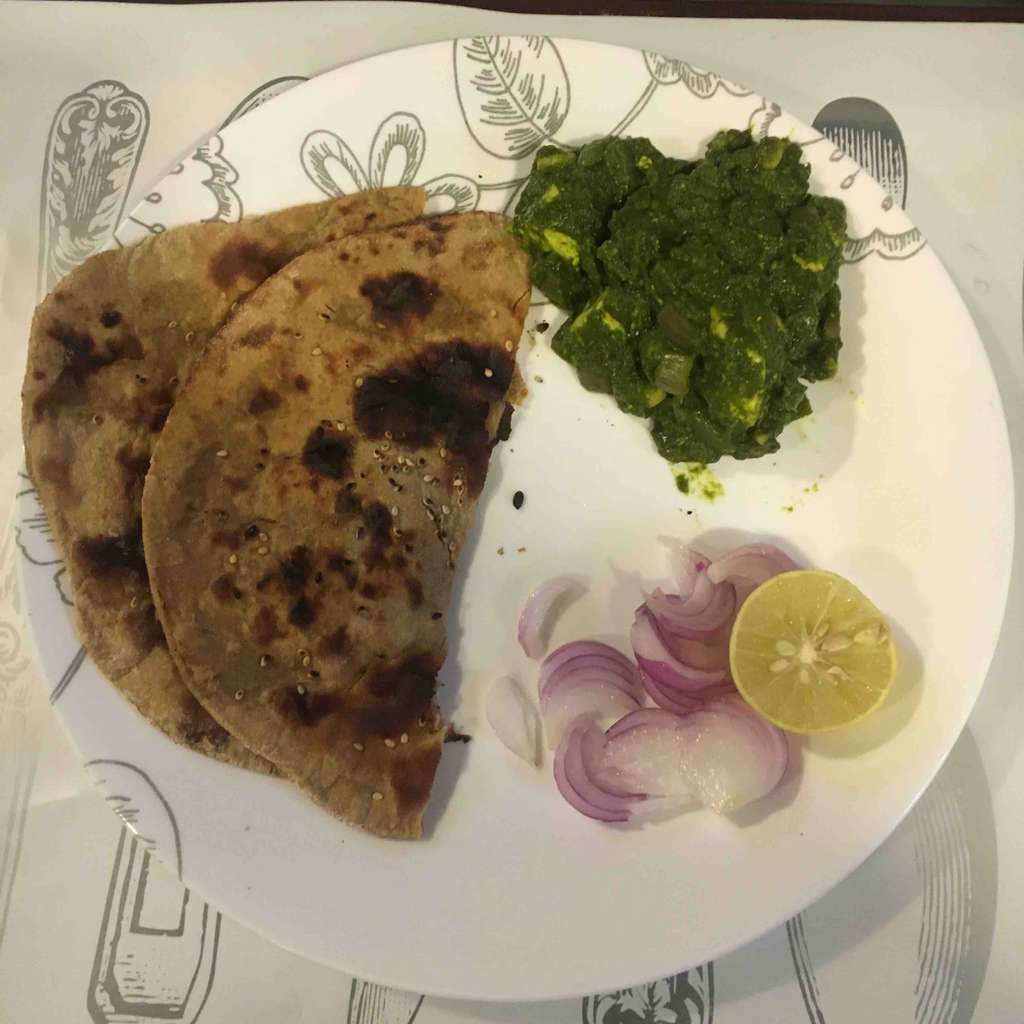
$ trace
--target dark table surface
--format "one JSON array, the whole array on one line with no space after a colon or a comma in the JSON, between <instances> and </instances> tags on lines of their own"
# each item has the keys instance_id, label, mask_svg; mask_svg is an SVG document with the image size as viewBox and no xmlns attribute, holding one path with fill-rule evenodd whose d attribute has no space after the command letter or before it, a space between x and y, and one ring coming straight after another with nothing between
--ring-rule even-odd
<instances>
[{"instance_id":1,"label":"dark table surface","mask_svg":"<svg viewBox=\"0 0 1024 1024\"><path fill-rule=\"evenodd\" d=\"M517 13L698 17L841 19L911 21L985 21L1024 22L1024 0L443 0L451 4ZM219 0L142 0L142 2L173 3L219 2Z\"/></svg>"}]
</instances>

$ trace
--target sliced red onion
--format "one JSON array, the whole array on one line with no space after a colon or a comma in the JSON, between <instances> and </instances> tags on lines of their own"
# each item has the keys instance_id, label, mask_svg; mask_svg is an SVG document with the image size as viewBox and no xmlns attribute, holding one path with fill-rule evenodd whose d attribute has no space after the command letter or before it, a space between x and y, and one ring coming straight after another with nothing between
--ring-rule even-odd
<instances>
[{"instance_id":1,"label":"sliced red onion","mask_svg":"<svg viewBox=\"0 0 1024 1024\"><path fill-rule=\"evenodd\" d=\"M650 796L686 799L694 797L686 765L693 742L693 731L688 719L661 710L659 718L648 717L644 722L618 732L613 738L606 738L602 778L613 780L621 787L642 791Z\"/></svg>"},{"instance_id":2,"label":"sliced red onion","mask_svg":"<svg viewBox=\"0 0 1024 1024\"><path fill-rule=\"evenodd\" d=\"M729 662L728 642L732 623L728 622L705 642L667 635L663 631L662 638L670 651L683 663L698 669L714 670L726 667Z\"/></svg>"},{"instance_id":3,"label":"sliced red onion","mask_svg":"<svg viewBox=\"0 0 1024 1024\"><path fill-rule=\"evenodd\" d=\"M660 631L673 637L707 641L717 634L730 622L736 607L736 590L730 583L723 583L712 587L712 592L706 605L698 611L688 611L689 602L678 596L665 594L659 588L646 600L646 608L655 616ZM702 575L702 581L708 578Z\"/></svg>"},{"instance_id":4,"label":"sliced red onion","mask_svg":"<svg viewBox=\"0 0 1024 1024\"><path fill-rule=\"evenodd\" d=\"M738 547L712 562L707 571L707 577L713 584L732 579L739 580L755 586L778 574L799 569L799 565L783 551L774 545L762 544L751 544Z\"/></svg>"},{"instance_id":5,"label":"sliced red onion","mask_svg":"<svg viewBox=\"0 0 1024 1024\"><path fill-rule=\"evenodd\" d=\"M719 707L715 701L705 710L696 712L685 720L693 731L690 736L692 741L682 766L688 785L701 802L721 814L730 813L772 792L783 778L788 761L788 745L781 732L750 710L747 714L734 703Z\"/></svg>"},{"instance_id":6,"label":"sliced red onion","mask_svg":"<svg viewBox=\"0 0 1024 1024\"><path fill-rule=\"evenodd\" d=\"M625 692L639 698L641 692L638 680L636 667L631 663L627 666L597 655L585 655L563 662L550 672L546 666L542 669L538 682L538 690L542 704L568 681L582 680L605 681L616 685Z\"/></svg>"},{"instance_id":7,"label":"sliced red onion","mask_svg":"<svg viewBox=\"0 0 1024 1024\"><path fill-rule=\"evenodd\" d=\"M544 659L543 669L552 671L566 661L581 656L597 656L604 657L623 666L627 670L635 668L629 658L614 647L599 641L591 640L581 640L567 643L554 650Z\"/></svg>"},{"instance_id":8,"label":"sliced red onion","mask_svg":"<svg viewBox=\"0 0 1024 1024\"><path fill-rule=\"evenodd\" d=\"M642 672L641 678L646 693L658 708L680 715L685 715L703 708L704 701L699 693L687 694L680 690L663 688L657 682Z\"/></svg>"},{"instance_id":9,"label":"sliced red onion","mask_svg":"<svg viewBox=\"0 0 1024 1024\"><path fill-rule=\"evenodd\" d=\"M573 681L554 692L542 705L542 716L548 749L556 749L568 727L582 718L607 723L615 720L639 707L639 701L612 683L604 682L588 682L583 678L578 686Z\"/></svg>"},{"instance_id":10,"label":"sliced red onion","mask_svg":"<svg viewBox=\"0 0 1024 1024\"><path fill-rule=\"evenodd\" d=\"M533 591L527 600L520 615L517 632L518 640L525 653L533 659L538 659L544 655L550 630L550 620L557 606L566 603L564 599L579 596L585 589L578 579L563 576L551 579Z\"/></svg>"},{"instance_id":11,"label":"sliced red onion","mask_svg":"<svg viewBox=\"0 0 1024 1024\"><path fill-rule=\"evenodd\" d=\"M634 696L638 701L643 698L636 665L626 656L611 646L595 641L576 641L562 646L550 654L542 664L538 684L542 705L555 687L563 685L563 681L569 677L605 678L609 681L615 681L623 689Z\"/></svg>"},{"instance_id":12,"label":"sliced red onion","mask_svg":"<svg viewBox=\"0 0 1024 1024\"><path fill-rule=\"evenodd\" d=\"M644 605L637 612L630 636L639 668L660 687L692 693L723 682L730 678L727 667L715 669L698 669L679 660L668 647L657 626L655 619Z\"/></svg>"},{"instance_id":13,"label":"sliced red onion","mask_svg":"<svg viewBox=\"0 0 1024 1024\"><path fill-rule=\"evenodd\" d=\"M633 807L645 798L643 794L625 794L617 787L599 784L588 772L588 761L592 769L592 756L585 758L583 748L584 739L594 730L603 745L603 739L594 725L586 720L576 723L568 730L560 743L554 759L554 777L559 791L567 802L584 815L605 822L625 822L629 820Z\"/></svg>"},{"instance_id":14,"label":"sliced red onion","mask_svg":"<svg viewBox=\"0 0 1024 1024\"><path fill-rule=\"evenodd\" d=\"M485 715L496 736L508 750L528 763L538 767L541 762L540 720L538 713L516 680L507 676L497 679L489 690L485 702Z\"/></svg>"},{"instance_id":15,"label":"sliced red onion","mask_svg":"<svg viewBox=\"0 0 1024 1024\"><path fill-rule=\"evenodd\" d=\"M626 715L611 726L605 734L605 740L610 741L635 728L676 728L681 720L679 716L660 708L641 708Z\"/></svg>"},{"instance_id":16,"label":"sliced red onion","mask_svg":"<svg viewBox=\"0 0 1024 1024\"><path fill-rule=\"evenodd\" d=\"M662 709L684 716L694 711L701 710L712 700L737 693L734 684L729 680L692 693L663 687L646 675L642 675L642 680L646 692L655 705Z\"/></svg>"},{"instance_id":17,"label":"sliced red onion","mask_svg":"<svg viewBox=\"0 0 1024 1024\"><path fill-rule=\"evenodd\" d=\"M784 731L775 726L755 711L738 692L734 692L716 699L710 704L710 709L743 716L755 724L771 745L774 751L781 778L787 768L790 754L788 740Z\"/></svg>"},{"instance_id":18,"label":"sliced red onion","mask_svg":"<svg viewBox=\"0 0 1024 1024\"><path fill-rule=\"evenodd\" d=\"M640 790L649 796L679 799L690 796L719 813L729 813L772 792L783 778L788 762L788 744L783 733L757 715L737 694L712 701L705 708L684 717L647 708L632 713L607 731L602 770L591 770L591 776L608 785L614 784L622 790Z\"/></svg>"}]
</instances>

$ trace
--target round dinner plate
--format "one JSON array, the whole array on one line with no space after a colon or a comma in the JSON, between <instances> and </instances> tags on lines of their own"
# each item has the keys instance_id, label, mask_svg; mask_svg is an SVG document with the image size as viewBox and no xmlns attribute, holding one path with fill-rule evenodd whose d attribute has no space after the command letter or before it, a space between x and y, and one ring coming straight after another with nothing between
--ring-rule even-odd
<instances>
[{"instance_id":1,"label":"round dinner plate","mask_svg":"<svg viewBox=\"0 0 1024 1024\"><path fill-rule=\"evenodd\" d=\"M826 139L761 96L677 59L594 43L538 37L478 37L388 53L319 76L232 121L167 176L117 231L122 244L180 222L237 217L386 184L424 184L433 210L511 210L539 144L574 144L612 132L647 136L671 156L697 157L715 130L730 126L790 138L803 147L815 189L847 202L850 238L841 275L843 346L837 379L810 387L814 414L786 429L778 455L713 467L725 493L715 501L680 493L641 421L619 412L610 398L585 392L548 344L560 314L535 296L518 360L530 393L494 456L473 533L457 568L441 706L472 742L446 745L422 842L384 841L332 820L286 783L220 765L177 747L143 721L79 651L59 561L28 483L18 512L28 613L57 711L112 802L186 882L237 918L289 948L372 981L427 993L490 999L549 998L623 987L702 963L760 935L826 892L884 840L930 782L966 721L993 655L1008 588L1012 541L1012 474L1004 419L983 347L955 287L921 234L879 186ZM666 537L699 544L712 555L743 539L772 538L810 566L828 567L854 580L892 618L901 667L892 697L876 715L849 731L793 742L793 764L779 791L731 818L696 811L630 828L607 827L577 815L557 795L549 763L537 771L516 760L491 736L481 709L490 681L510 672L532 691L537 671L514 640L517 612L533 587L558 572L587 577L590 589L557 622L553 643L595 634L621 646L644 591L667 579Z\"/></svg>"}]
</instances>

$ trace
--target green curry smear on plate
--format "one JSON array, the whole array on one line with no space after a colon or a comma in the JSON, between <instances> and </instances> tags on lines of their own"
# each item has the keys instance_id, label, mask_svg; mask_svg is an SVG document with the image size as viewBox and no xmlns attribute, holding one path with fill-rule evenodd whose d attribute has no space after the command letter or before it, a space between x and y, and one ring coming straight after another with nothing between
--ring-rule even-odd
<instances>
[{"instance_id":1,"label":"green curry smear on plate","mask_svg":"<svg viewBox=\"0 0 1024 1024\"><path fill-rule=\"evenodd\" d=\"M658 451L671 462L713 463L726 454L744 460L775 452L783 426L811 412L806 383L834 376L840 347L838 274L847 231L844 203L808 192L809 171L796 144L773 136L755 142L749 132L726 130L713 137L702 160L692 162L666 157L646 138L604 138L576 150L541 147L514 216L512 231L529 254L534 284L569 315L554 337L553 348L574 367L584 388L611 394L624 411L649 418Z\"/></svg>"}]
</instances>

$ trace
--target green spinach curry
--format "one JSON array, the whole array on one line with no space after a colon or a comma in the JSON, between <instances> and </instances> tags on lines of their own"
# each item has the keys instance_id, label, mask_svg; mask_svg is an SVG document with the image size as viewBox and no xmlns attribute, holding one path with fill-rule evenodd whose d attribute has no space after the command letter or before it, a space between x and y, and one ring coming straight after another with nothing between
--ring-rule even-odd
<instances>
[{"instance_id":1,"label":"green spinach curry","mask_svg":"<svg viewBox=\"0 0 1024 1024\"><path fill-rule=\"evenodd\" d=\"M570 315L553 338L553 349L574 366L585 388L611 394L625 412L650 417L657 449L670 461L714 462L724 455L751 459L777 450L782 427L810 412L806 383L834 376L840 344L838 276L846 230L845 207L840 201L808 193L809 170L797 145L774 136L755 142L749 132L727 130L713 137L703 159L693 163L664 156L645 138L604 138L575 150L541 147L514 216L513 232L530 256L534 284Z\"/></svg>"}]
</instances>

